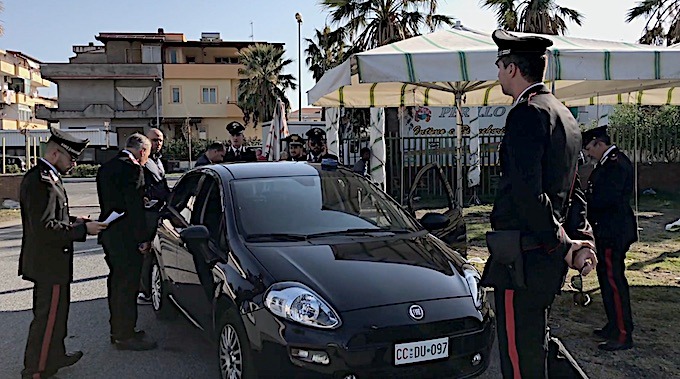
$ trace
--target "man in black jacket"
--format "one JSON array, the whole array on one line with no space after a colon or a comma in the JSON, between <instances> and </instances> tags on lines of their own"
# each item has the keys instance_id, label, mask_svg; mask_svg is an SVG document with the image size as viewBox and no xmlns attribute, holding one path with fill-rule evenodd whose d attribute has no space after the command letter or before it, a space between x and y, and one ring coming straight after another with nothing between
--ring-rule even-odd
<instances>
[{"instance_id":1,"label":"man in black jacket","mask_svg":"<svg viewBox=\"0 0 680 379\"><path fill-rule=\"evenodd\" d=\"M150 238L153 239L156 233L159 211L166 202L170 192L165 172L161 158L161 152L164 141L164 135L159 129L153 128L147 132L146 136L151 142L151 151L148 161L144 164L145 198L148 202L157 202L153 205L147 207L146 213L149 222ZM140 288L140 292L137 299L137 304L143 305L147 305L151 303L151 270L153 258L153 254L145 254L142 268Z\"/></svg>"},{"instance_id":2,"label":"man in black jacket","mask_svg":"<svg viewBox=\"0 0 680 379\"><path fill-rule=\"evenodd\" d=\"M136 133L127 138L126 146L116 157L101 166L97 176L97 188L101 210L100 221L106 218L114 212L124 215L111 223L109 227L100 237L105 253L105 258L110 270L108 281L108 297L110 313L111 341L118 349L129 350L149 350L157 347L155 342L144 340L144 332L135 328L137 320L137 308L136 299L139 287L143 259L143 255L150 252L150 238L145 214L143 166L148 159L151 147L150 140L143 135Z\"/></svg>"},{"instance_id":3,"label":"man in black jacket","mask_svg":"<svg viewBox=\"0 0 680 379\"><path fill-rule=\"evenodd\" d=\"M198 167L223 162L226 151L224 144L220 142L215 142L209 145L205 153L198 158L193 167Z\"/></svg>"},{"instance_id":4,"label":"man in black jacket","mask_svg":"<svg viewBox=\"0 0 680 379\"><path fill-rule=\"evenodd\" d=\"M70 283L72 282L74 241L85 242L86 234L95 235L106 228L105 224L75 217L69 215L68 201L61 177L73 168L76 159L86 147L89 141L76 139L67 133L56 129L51 129L52 134L46 146L46 150L43 158L38 159L37 164L25 174L20 187L20 201L23 231L21 252L19 260L19 275L33 283L33 320L30 327L26 346L22 378L46 378L52 376L61 368L75 364L84 355L80 351L66 353L64 342L67 332L67 322L70 299Z\"/></svg>"},{"instance_id":5,"label":"man in black jacket","mask_svg":"<svg viewBox=\"0 0 680 379\"><path fill-rule=\"evenodd\" d=\"M314 127L305 134L308 138L309 151L307 159L308 162L317 163L321 163L325 159L338 160L338 157L328 151L326 132L322 128Z\"/></svg>"},{"instance_id":6,"label":"man in black jacket","mask_svg":"<svg viewBox=\"0 0 680 379\"><path fill-rule=\"evenodd\" d=\"M504 378L546 378L547 314L556 294L560 292L568 266L580 270L585 276L596 264L591 228L586 221L585 202L578 189L576 170L581 144L580 129L570 111L554 97L542 82L545 71L545 51L553 42L541 37L516 37L499 29L492 34L499 50L496 64L499 71L498 78L504 93L514 98L514 106L507 116L505 133L500 148L500 162L502 173L500 187L491 216L491 227L499 234L517 236L516 247L523 263L519 263L524 271L524 278L518 279L516 267L498 263L498 251L491 251L491 256L485 267L481 284L494 286L501 367ZM500 247L501 253L513 247L508 245Z\"/></svg>"},{"instance_id":7,"label":"man in black jacket","mask_svg":"<svg viewBox=\"0 0 680 379\"><path fill-rule=\"evenodd\" d=\"M597 336L607 340L598 346L600 349L609 351L630 349L633 345L632 335L633 325L628 283L625 276L625 256L631 244L637 240L637 223L630 202L634 186L634 170L630 159L613 144L607 132L607 127L603 126L583 132L583 146L587 154L597 162L589 178L586 192L588 203L588 218L594 228L598 257L597 274L608 322L603 328L593 331Z\"/></svg>"}]
</instances>

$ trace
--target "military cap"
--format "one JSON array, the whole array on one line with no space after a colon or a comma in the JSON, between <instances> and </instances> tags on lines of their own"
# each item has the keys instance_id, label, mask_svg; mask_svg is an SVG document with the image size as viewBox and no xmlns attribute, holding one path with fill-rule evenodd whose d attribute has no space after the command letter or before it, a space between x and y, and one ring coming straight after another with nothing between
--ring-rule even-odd
<instances>
[{"instance_id":1,"label":"military cap","mask_svg":"<svg viewBox=\"0 0 680 379\"><path fill-rule=\"evenodd\" d=\"M324 130L320 128L316 127L313 128L306 132L306 135L310 141L318 141L327 139L326 138L326 134Z\"/></svg>"},{"instance_id":2,"label":"military cap","mask_svg":"<svg viewBox=\"0 0 680 379\"><path fill-rule=\"evenodd\" d=\"M498 58L512 54L526 54L541 55L545 54L547 48L553 45L553 42L549 39L537 36L530 36L518 37L509 33L504 30L499 29L493 32L492 37L498 48Z\"/></svg>"},{"instance_id":3,"label":"military cap","mask_svg":"<svg viewBox=\"0 0 680 379\"><path fill-rule=\"evenodd\" d=\"M51 136L48 141L54 142L60 146L67 151L72 158L75 159L79 157L90 142L89 139L82 139L76 138L64 131L52 127L50 128Z\"/></svg>"},{"instance_id":4,"label":"military cap","mask_svg":"<svg viewBox=\"0 0 680 379\"><path fill-rule=\"evenodd\" d=\"M598 127L582 132L582 145L584 148L591 142L596 139L606 137L607 135L607 125Z\"/></svg>"},{"instance_id":5,"label":"military cap","mask_svg":"<svg viewBox=\"0 0 680 379\"><path fill-rule=\"evenodd\" d=\"M282 140L288 142L289 145L303 145L304 143L304 139L300 136L297 134L292 134Z\"/></svg>"},{"instance_id":6,"label":"military cap","mask_svg":"<svg viewBox=\"0 0 680 379\"><path fill-rule=\"evenodd\" d=\"M226 127L227 131L233 136L241 135L245 128L241 123L237 121L234 121L229 123Z\"/></svg>"}]
</instances>

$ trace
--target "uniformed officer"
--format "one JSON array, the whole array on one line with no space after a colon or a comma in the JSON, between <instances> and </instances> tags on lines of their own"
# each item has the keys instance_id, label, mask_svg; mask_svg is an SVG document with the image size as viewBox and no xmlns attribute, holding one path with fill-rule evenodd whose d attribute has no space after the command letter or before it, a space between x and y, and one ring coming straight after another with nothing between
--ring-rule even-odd
<instances>
[{"instance_id":1,"label":"uniformed officer","mask_svg":"<svg viewBox=\"0 0 680 379\"><path fill-rule=\"evenodd\" d=\"M52 376L61 368L75 364L84 355L80 351L66 353L64 342L67 332L67 322L70 299L70 284L72 280L74 241L85 242L86 234L95 235L106 228L105 224L69 215L68 199L60 176L71 170L77 158L87 146L90 141L77 139L65 132L52 128L43 158L38 159L37 164L25 174L20 187L20 201L23 231L22 246L19 261L19 275L33 283L33 320L30 325L24 360L23 378L46 378Z\"/></svg>"},{"instance_id":2,"label":"uniformed officer","mask_svg":"<svg viewBox=\"0 0 680 379\"><path fill-rule=\"evenodd\" d=\"M595 160L595 167L589 178L586 192L588 203L588 218L594 229L598 257L597 274L608 322L603 328L593 331L597 336L607 340L597 347L609 351L630 349L633 345L632 335L633 325L628 283L625 276L625 256L631 244L637 240L637 223L630 202L634 187L634 169L629 158L611 142L606 125L583 132L583 146L587 155Z\"/></svg>"},{"instance_id":3,"label":"uniformed officer","mask_svg":"<svg viewBox=\"0 0 680 379\"><path fill-rule=\"evenodd\" d=\"M193 167L198 167L223 162L225 157L226 149L223 143L219 142L214 142L209 145L205 153L198 158Z\"/></svg>"},{"instance_id":4,"label":"uniformed officer","mask_svg":"<svg viewBox=\"0 0 680 379\"><path fill-rule=\"evenodd\" d=\"M150 350L157 346L155 342L144 340L145 332L135 329L138 315L136 300L138 292L144 254L149 253L151 236L147 223L145 211L143 166L149 158L151 143L148 138L141 134L135 133L128 137L125 147L117 156L102 165L98 171L97 180L97 189L101 211L100 220L109 217L114 211L124 215L119 219L113 221L107 230L101 234L100 241L104 248L105 258L110 270L107 282L108 288L108 299L110 314L110 340L120 350Z\"/></svg>"},{"instance_id":5,"label":"uniformed officer","mask_svg":"<svg viewBox=\"0 0 680 379\"><path fill-rule=\"evenodd\" d=\"M581 142L580 129L570 111L554 97L542 82L545 71L545 51L553 42L541 37L517 37L499 29L492 34L498 48L498 78L504 94L514 97L514 105L507 117L504 134L500 149L501 183L491 216L491 225L494 231L488 237L503 235L516 238L492 252L482 278L482 285L493 286L496 306L501 367L504 378L542 378L546 376L547 314L555 296L560 290L567 272L567 264L587 275L597 261L592 240L592 232L585 218L585 201L579 193L576 171ZM518 276L517 265L505 265L498 261L500 256L514 249L524 272L523 277Z\"/></svg>"},{"instance_id":6,"label":"uniformed officer","mask_svg":"<svg viewBox=\"0 0 680 379\"><path fill-rule=\"evenodd\" d=\"M321 163L323 159L329 159L338 160L337 156L328 152L326 134L324 130L318 127L314 127L307 132L306 135L308 138L308 145L309 152L307 157L307 161L315 163Z\"/></svg>"},{"instance_id":7,"label":"uniformed officer","mask_svg":"<svg viewBox=\"0 0 680 379\"><path fill-rule=\"evenodd\" d=\"M282 140L288 143L288 152L287 161L307 161L306 157L304 154L304 139L297 134L291 134Z\"/></svg>"},{"instance_id":8,"label":"uniformed officer","mask_svg":"<svg viewBox=\"0 0 680 379\"><path fill-rule=\"evenodd\" d=\"M247 149L244 145L244 139L243 132L245 128L239 121L233 121L228 124L226 128L231 136L231 146L228 147L224 157L224 162L253 162L258 160L255 153Z\"/></svg>"}]
</instances>

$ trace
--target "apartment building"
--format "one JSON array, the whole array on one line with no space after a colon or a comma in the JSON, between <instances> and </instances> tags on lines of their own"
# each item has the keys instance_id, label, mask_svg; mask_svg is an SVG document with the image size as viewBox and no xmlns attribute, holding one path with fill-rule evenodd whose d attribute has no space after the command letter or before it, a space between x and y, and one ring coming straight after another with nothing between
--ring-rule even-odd
<instances>
[{"instance_id":1,"label":"apartment building","mask_svg":"<svg viewBox=\"0 0 680 379\"><path fill-rule=\"evenodd\" d=\"M35 117L35 111L36 105L56 106L56 100L41 97L38 92L39 88L48 88L52 83L42 77L40 70L40 62L36 59L18 51L0 50L0 92L0 130L47 130L48 123Z\"/></svg>"},{"instance_id":2,"label":"apartment building","mask_svg":"<svg viewBox=\"0 0 680 379\"><path fill-rule=\"evenodd\" d=\"M163 45L163 127L172 135L186 134L189 129L192 134L204 139L225 141L230 139L225 126L232 121L243 121L243 113L237 105L239 80L240 80L239 70L242 66L239 62L239 51L257 42L245 42L223 41L219 33L202 33L200 41L166 41ZM246 126L245 137L259 137L260 133L254 128Z\"/></svg>"}]
</instances>

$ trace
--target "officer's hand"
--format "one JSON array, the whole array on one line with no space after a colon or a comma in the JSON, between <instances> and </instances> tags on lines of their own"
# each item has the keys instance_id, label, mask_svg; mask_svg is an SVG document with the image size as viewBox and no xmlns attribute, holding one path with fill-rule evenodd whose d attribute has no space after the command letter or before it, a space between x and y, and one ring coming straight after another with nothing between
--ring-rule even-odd
<instances>
[{"instance_id":1,"label":"officer's hand","mask_svg":"<svg viewBox=\"0 0 680 379\"><path fill-rule=\"evenodd\" d=\"M150 244L149 242L146 242L139 244L139 251L143 254L147 253L150 249Z\"/></svg>"},{"instance_id":2,"label":"officer's hand","mask_svg":"<svg viewBox=\"0 0 680 379\"><path fill-rule=\"evenodd\" d=\"M87 234L93 235L97 235L100 232L104 230L108 227L108 224L97 222L92 221L90 222L86 222L85 224L87 232Z\"/></svg>"},{"instance_id":3,"label":"officer's hand","mask_svg":"<svg viewBox=\"0 0 680 379\"><path fill-rule=\"evenodd\" d=\"M597 265L597 259L596 254L593 249L588 247L584 247L574 253L573 262L573 268L578 270L584 276L588 275Z\"/></svg>"}]
</instances>

